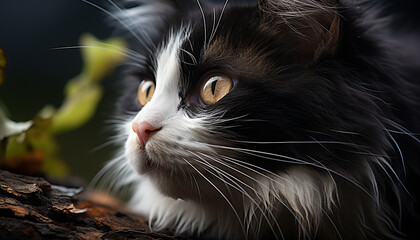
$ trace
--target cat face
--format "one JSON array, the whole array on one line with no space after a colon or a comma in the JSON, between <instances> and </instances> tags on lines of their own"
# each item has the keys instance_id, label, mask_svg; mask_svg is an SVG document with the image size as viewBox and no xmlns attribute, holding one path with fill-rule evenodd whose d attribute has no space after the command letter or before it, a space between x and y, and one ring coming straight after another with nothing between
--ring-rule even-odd
<instances>
[{"instance_id":1,"label":"cat face","mask_svg":"<svg viewBox=\"0 0 420 240\"><path fill-rule=\"evenodd\" d=\"M361 207L365 201L373 205L378 196L376 168L383 168L387 158L386 152L390 145L384 121L384 110L364 87L373 79L380 79L378 72L366 64L361 64L365 59L354 56L354 36L347 35L348 26L342 26L333 1L329 2L304 0L300 5L289 1L260 1L256 4L226 4L221 6L203 5L199 2L177 1L158 1L127 10L120 17L133 36L138 52L125 78L126 86L119 109L132 114L124 128L127 139L125 145L125 156L131 168L147 181L165 198L180 199L220 213L226 210L236 223L236 229L246 235L241 218L253 229L256 238L262 231L258 222L263 221L275 235L281 233L279 225L298 220L295 232L306 233L323 223L331 229L336 228L330 217L325 218L326 213L338 209L333 218L360 216L334 204L341 198L341 205ZM370 47L371 54L378 50L370 40L356 40ZM156 217L161 224L166 215ZM167 220L168 226L179 220Z\"/></svg>"},{"instance_id":2,"label":"cat face","mask_svg":"<svg viewBox=\"0 0 420 240\"><path fill-rule=\"evenodd\" d=\"M318 31L310 41L291 30L285 20L278 20L270 26L271 20L264 20L260 8L244 6L212 12L193 12L190 17L168 27L171 31L162 33L158 48L151 50L146 67L137 71L132 79L129 101L136 104L139 111L127 128L129 135L126 145L126 156L137 171L152 178L165 194L185 198L194 196L183 196L179 192L191 179L182 175L190 174L206 182L200 174L215 182L215 171L210 166L217 165L229 174L235 174L237 169L246 170L241 164L255 165L255 170L276 173L287 169L294 164L316 165L315 161L338 163L333 154L339 154L334 147L325 150L320 142L332 144L337 141L340 151L346 152L346 159L350 158L352 145L348 140L327 136L334 130L343 131L331 117L331 109L339 109L335 98L346 90L327 76L319 76L314 72L319 56L332 52L336 42L323 43L317 35L324 33L323 40L333 33ZM146 91L148 102L142 101L139 91ZM236 170L229 169L230 161L237 161ZM323 24L330 28L334 22L334 15L330 15L330 24ZM300 47L308 43L313 48ZM146 88L142 87L145 81L150 83ZM309 29L300 29L305 32L307 37ZM204 22L213 18L215 22Z\"/></svg>"}]
</instances>

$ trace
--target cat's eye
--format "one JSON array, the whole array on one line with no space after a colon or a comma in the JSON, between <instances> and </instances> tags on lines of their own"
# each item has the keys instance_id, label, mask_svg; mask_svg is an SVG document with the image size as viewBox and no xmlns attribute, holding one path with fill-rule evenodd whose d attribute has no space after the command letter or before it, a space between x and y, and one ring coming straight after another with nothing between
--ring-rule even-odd
<instances>
[{"instance_id":1,"label":"cat's eye","mask_svg":"<svg viewBox=\"0 0 420 240\"><path fill-rule=\"evenodd\" d=\"M138 91L138 100L141 105L144 106L150 101L154 93L155 89L155 82L149 79L144 79L146 80L142 80L139 86Z\"/></svg>"},{"instance_id":2,"label":"cat's eye","mask_svg":"<svg viewBox=\"0 0 420 240\"><path fill-rule=\"evenodd\" d=\"M214 104L224 97L224 96L230 92L234 85L234 80L230 77L224 74L213 74L208 76L207 76L202 83L201 87L200 88L200 97L202 102L207 105L211 105Z\"/></svg>"}]
</instances>

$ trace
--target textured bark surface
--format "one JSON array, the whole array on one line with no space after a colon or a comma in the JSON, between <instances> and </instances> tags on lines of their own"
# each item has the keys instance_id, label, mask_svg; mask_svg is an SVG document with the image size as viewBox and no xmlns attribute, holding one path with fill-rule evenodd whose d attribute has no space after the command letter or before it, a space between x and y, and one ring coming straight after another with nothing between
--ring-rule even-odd
<instances>
[{"instance_id":1,"label":"textured bark surface","mask_svg":"<svg viewBox=\"0 0 420 240\"><path fill-rule=\"evenodd\" d=\"M150 231L145 220L138 217L124 210L95 203L89 200L85 200L78 195L81 189L58 186L53 185L41 178L32 177L14 174L0 170L0 238L3 239L179 239L168 234L158 233Z\"/></svg>"}]
</instances>

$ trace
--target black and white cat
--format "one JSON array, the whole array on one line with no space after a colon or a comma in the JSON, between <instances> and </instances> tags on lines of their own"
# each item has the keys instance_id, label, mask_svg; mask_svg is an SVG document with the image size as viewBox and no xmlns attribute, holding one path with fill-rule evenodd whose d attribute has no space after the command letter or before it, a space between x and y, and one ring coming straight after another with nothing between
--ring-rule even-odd
<instances>
[{"instance_id":1,"label":"black and white cat","mask_svg":"<svg viewBox=\"0 0 420 240\"><path fill-rule=\"evenodd\" d=\"M132 207L147 217L153 230L171 229L177 233L213 239L396 239L414 237L417 208L416 204L420 143L415 133L420 133L420 80L409 78L415 64L407 65L388 25L391 19L381 17L378 8L362 1L306 0L261 0L257 2L225 2L220 5L197 0L134 0L124 9L109 1L117 10L111 14L129 31L133 41L132 50L125 51L131 60L119 109L124 115L123 133L126 139L123 156L109 163L107 169L113 170L117 188L127 184L133 188Z\"/></svg>"}]
</instances>

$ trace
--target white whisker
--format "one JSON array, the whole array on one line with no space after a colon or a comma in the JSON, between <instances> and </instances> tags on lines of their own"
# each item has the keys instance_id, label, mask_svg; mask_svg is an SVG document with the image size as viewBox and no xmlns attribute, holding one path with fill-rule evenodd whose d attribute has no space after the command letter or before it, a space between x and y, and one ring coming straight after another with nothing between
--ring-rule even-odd
<instances>
[{"instance_id":1,"label":"white whisker","mask_svg":"<svg viewBox=\"0 0 420 240\"><path fill-rule=\"evenodd\" d=\"M401 125L389 119L387 119L387 122L389 122L389 124L399 130L400 132L393 130L387 129L385 128L386 131L395 133L399 134L403 134L408 136L410 137L418 143L420 144L420 139L415 136L420 134L413 133Z\"/></svg>"},{"instance_id":2,"label":"white whisker","mask_svg":"<svg viewBox=\"0 0 420 240\"><path fill-rule=\"evenodd\" d=\"M188 51L184 49L181 48L180 50L183 52L185 52L189 57L190 55L191 60L192 58L193 64L190 65L197 65L197 61L194 55Z\"/></svg>"},{"instance_id":3,"label":"white whisker","mask_svg":"<svg viewBox=\"0 0 420 240\"><path fill-rule=\"evenodd\" d=\"M203 46L205 50L207 47L207 29L206 20L205 16L204 11L201 5L200 0L196 0L197 3L199 8L202 15L203 23L204 38L204 42Z\"/></svg>"},{"instance_id":4,"label":"white whisker","mask_svg":"<svg viewBox=\"0 0 420 240\"><path fill-rule=\"evenodd\" d=\"M246 169L259 175L277 184L281 185L285 187L285 181L288 185L292 185L289 179L287 179L279 175L275 175L275 174L267 170L252 164L231 158L225 156L221 156L222 159L242 168ZM295 212L287 205L283 201L276 193L262 182L232 166L221 161L216 158L210 158L214 161L250 179L258 184L258 186L264 188L273 194L274 198L280 202L293 216L296 220L298 218ZM274 177L282 179L283 183L267 175L262 174L254 169L259 169L266 172ZM298 221L298 225L299 224L303 230L305 228L300 221ZM208 156L202 152L197 154ZM254 168L243 165L247 164ZM273 209L276 208L270 204ZM254 189L254 193L258 195L255 191ZM192 152L192 154L197 155ZM250 186L246 185L250 188Z\"/></svg>"},{"instance_id":5,"label":"white whisker","mask_svg":"<svg viewBox=\"0 0 420 240\"><path fill-rule=\"evenodd\" d=\"M187 160L185 158L181 158L192 168L216 190L222 196L233 211L235 215L238 220L242 230L245 232L245 229L242 222L240 217L238 213L233 205L229 200L217 186L213 183L202 173Z\"/></svg>"},{"instance_id":6,"label":"white whisker","mask_svg":"<svg viewBox=\"0 0 420 240\"><path fill-rule=\"evenodd\" d=\"M318 168L324 169L325 170L323 166L320 166L314 163L291 157L272 153L267 152L263 152L255 150L241 148L237 148L217 145L211 144L205 144L212 147L224 149L241 152L250 155L269 160L277 161L278 162L295 164L312 166ZM364 192L373 199L375 199L376 198L360 184L356 182L348 177L338 172L331 169L328 169L329 172L333 173L338 176L339 176L353 184ZM269 156L273 156L271 157L267 157ZM272 158L274 157L278 157L276 158Z\"/></svg>"},{"instance_id":7,"label":"white whisker","mask_svg":"<svg viewBox=\"0 0 420 240\"><path fill-rule=\"evenodd\" d=\"M398 175L389 163L389 162L384 159L379 159L377 163L382 163L390 170L392 174L397 180L401 185L408 195L412 196ZM386 171L382 164L380 164L380 165L384 171L388 176L391 181L392 179L393 178L389 175L388 171ZM396 185L393 181L394 185L395 187Z\"/></svg>"},{"instance_id":8,"label":"white whisker","mask_svg":"<svg viewBox=\"0 0 420 240\"><path fill-rule=\"evenodd\" d=\"M236 142L241 143L260 144L290 144L294 145L299 144L332 144L349 146L356 147L361 147L358 145L353 143L336 141L315 141L317 140L311 141L246 141L236 140Z\"/></svg>"},{"instance_id":9,"label":"white whisker","mask_svg":"<svg viewBox=\"0 0 420 240\"><path fill-rule=\"evenodd\" d=\"M94 189L94 185L95 186L100 189L105 189L105 185L109 183L109 181L118 181L118 179L113 179L113 175L115 174L115 168L122 162L124 163L123 159L126 158L122 155L118 157L107 163L93 178L90 182L88 189Z\"/></svg>"},{"instance_id":10,"label":"white whisker","mask_svg":"<svg viewBox=\"0 0 420 240\"><path fill-rule=\"evenodd\" d=\"M337 227L337 226L328 214L329 213L325 212L325 210L322 210L322 213L323 211L325 218L326 216L328 220L332 225L335 231L337 232L339 239L343 240L343 238L340 232Z\"/></svg>"},{"instance_id":11,"label":"white whisker","mask_svg":"<svg viewBox=\"0 0 420 240\"><path fill-rule=\"evenodd\" d=\"M262 215L266 220L276 239L278 239L276 232L274 230L270 220L266 215L264 210L259 206L260 204L255 201L248 193L248 192L239 185L238 182L251 190L259 199L259 200L263 201L263 200L260 195L255 189L239 179L225 171L211 164L205 160L205 159L190 151L190 153L194 155L204 162L201 162L201 163L212 169L228 179L233 183L228 182L222 178L215 175L212 172L208 171L209 173L214 175L217 178L226 184L239 191L240 192L255 204L255 205L260 211ZM284 238L282 231L276 220L275 216L270 212L272 211L268 211L268 212L272 218L271 220L273 220L276 224L276 226L280 233L282 237L283 240ZM218 161L214 158L211 158L211 160L216 161ZM245 235L248 235L248 231L247 234Z\"/></svg>"},{"instance_id":12,"label":"white whisker","mask_svg":"<svg viewBox=\"0 0 420 240\"><path fill-rule=\"evenodd\" d=\"M143 55L133 50L127 48L123 48L119 46L114 45L105 43L104 42L94 41L98 44L106 46L106 47L115 48L137 59L137 58L142 60L146 60L146 57Z\"/></svg>"},{"instance_id":13,"label":"white whisker","mask_svg":"<svg viewBox=\"0 0 420 240\"><path fill-rule=\"evenodd\" d=\"M200 188L196 178L193 174L190 174L191 178L194 180L198 194L199 194L199 202L202 202L202 198Z\"/></svg>"},{"instance_id":14,"label":"white whisker","mask_svg":"<svg viewBox=\"0 0 420 240\"><path fill-rule=\"evenodd\" d=\"M129 59L134 60L138 60L136 57L138 56L133 56L127 52L127 53L120 50L118 50L111 48L95 46L66 46L64 47L59 47L51 48L51 50L59 50L74 49L91 48L104 50L117 53L122 55L128 58Z\"/></svg>"},{"instance_id":15,"label":"white whisker","mask_svg":"<svg viewBox=\"0 0 420 240\"><path fill-rule=\"evenodd\" d=\"M91 153L93 153L103 149L108 146L118 144L116 143L121 143L126 141L126 135L122 135L124 136L116 136L110 137L110 139L102 143L90 150Z\"/></svg>"},{"instance_id":16,"label":"white whisker","mask_svg":"<svg viewBox=\"0 0 420 240\"><path fill-rule=\"evenodd\" d=\"M107 14L116 20L124 26L132 35L134 37L141 43L145 46L146 46L148 51L151 53L153 53L153 51L149 48L147 46L141 37L135 32L133 30L126 22L115 14L96 4L91 2L88 0L80 0L82 1L89 5L90 5Z\"/></svg>"},{"instance_id":17,"label":"white whisker","mask_svg":"<svg viewBox=\"0 0 420 240\"><path fill-rule=\"evenodd\" d=\"M222 18L227 5L229 1L230 0L226 0L222 8L218 21L216 25L212 31L211 35L210 36L209 43L211 43L216 33Z\"/></svg>"},{"instance_id":18,"label":"white whisker","mask_svg":"<svg viewBox=\"0 0 420 240\"><path fill-rule=\"evenodd\" d=\"M145 30L144 32L143 26L140 24L135 24L135 21L131 15L127 15L129 19L130 20L132 25L136 26L137 29L143 31L144 33L144 35L141 35L145 37L148 44L152 45L153 48L156 49L156 45L155 44L151 39L149 35ZM110 4L114 6L114 8L118 10L121 13L119 14L125 15L123 9L119 6L113 1L111 0L107 0ZM143 42L142 42L141 43L145 45L147 44ZM149 52L152 53L151 49L150 48Z\"/></svg>"},{"instance_id":19,"label":"white whisker","mask_svg":"<svg viewBox=\"0 0 420 240\"><path fill-rule=\"evenodd\" d=\"M399 145L393 136L388 131L388 135L391 140L394 144L398 151L400 156L403 169L405 177L407 175L405 163L404 157L402 153L401 149Z\"/></svg>"}]
</instances>

